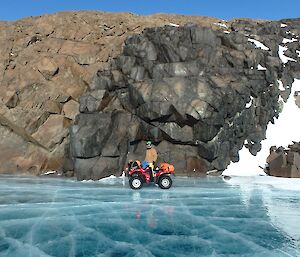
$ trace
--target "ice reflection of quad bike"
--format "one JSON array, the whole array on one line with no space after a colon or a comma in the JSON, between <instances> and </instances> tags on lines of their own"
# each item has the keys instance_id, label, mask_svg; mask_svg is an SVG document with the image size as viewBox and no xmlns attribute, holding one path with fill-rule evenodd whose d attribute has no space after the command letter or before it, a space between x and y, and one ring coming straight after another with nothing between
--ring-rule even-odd
<instances>
[{"instance_id":1,"label":"ice reflection of quad bike","mask_svg":"<svg viewBox=\"0 0 300 257\"><path fill-rule=\"evenodd\" d=\"M174 166L166 163L161 163L160 166L154 169L152 175L151 172L152 172L150 167L142 168L142 167L139 161L133 161L135 162L130 162L128 165L128 170L129 184L132 189L141 189L145 183L147 184L151 183L158 184L158 186L162 189L168 189L172 186L172 182L171 175L174 175Z\"/></svg>"}]
</instances>

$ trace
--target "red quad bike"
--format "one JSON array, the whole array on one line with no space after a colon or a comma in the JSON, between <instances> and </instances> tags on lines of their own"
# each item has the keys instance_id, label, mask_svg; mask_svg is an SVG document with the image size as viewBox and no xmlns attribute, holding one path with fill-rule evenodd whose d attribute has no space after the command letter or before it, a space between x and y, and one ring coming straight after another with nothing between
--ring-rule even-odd
<instances>
[{"instance_id":1,"label":"red quad bike","mask_svg":"<svg viewBox=\"0 0 300 257\"><path fill-rule=\"evenodd\" d=\"M152 172L150 167L147 167L143 169L139 161L133 161L135 162L130 162L128 165L128 172L129 184L132 189L140 189L142 188L144 183L148 184L151 183L158 184L158 186L162 189L168 189L172 186L172 182L171 175L174 175L174 166L166 163L161 163L159 167L155 168L153 172L153 176L151 176L151 172Z\"/></svg>"}]
</instances>

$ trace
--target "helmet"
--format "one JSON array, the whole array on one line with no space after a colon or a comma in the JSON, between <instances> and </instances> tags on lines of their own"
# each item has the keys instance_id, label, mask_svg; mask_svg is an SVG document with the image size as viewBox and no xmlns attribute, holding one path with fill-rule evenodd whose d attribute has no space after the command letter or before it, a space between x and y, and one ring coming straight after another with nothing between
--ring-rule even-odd
<instances>
[{"instance_id":1,"label":"helmet","mask_svg":"<svg viewBox=\"0 0 300 257\"><path fill-rule=\"evenodd\" d=\"M152 142L150 141L146 141L146 146L152 146Z\"/></svg>"}]
</instances>

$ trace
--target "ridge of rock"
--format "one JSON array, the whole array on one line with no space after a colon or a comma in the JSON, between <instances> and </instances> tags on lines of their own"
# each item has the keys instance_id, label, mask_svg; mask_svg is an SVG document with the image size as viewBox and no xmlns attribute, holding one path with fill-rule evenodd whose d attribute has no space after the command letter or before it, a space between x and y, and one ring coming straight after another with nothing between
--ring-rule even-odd
<instances>
[{"instance_id":1,"label":"ridge of rock","mask_svg":"<svg viewBox=\"0 0 300 257\"><path fill-rule=\"evenodd\" d=\"M32 174L39 174L44 170L61 169L65 159L72 158L64 150L69 148L69 128L74 122L75 116L81 111L75 122L75 126L90 122L86 117L107 115L107 125L102 124L109 132L102 141L100 150L92 147L87 157L82 157L76 152L75 167L78 171L84 161L90 161L91 166L108 167L98 171L93 176L91 169L84 176L97 179L112 172L116 174L122 170L129 151L134 157L138 157L136 153L143 151L142 144L135 144L149 137L155 139L163 159L171 161L185 157L184 161L175 164L179 170L190 172L196 170L199 174L213 168L223 169L230 160L238 161L237 153L246 134L250 151L254 153L259 149L259 142L264 136L264 131L268 121L277 115L279 93L284 99L288 96L292 79L299 76L299 66L297 62L290 61L283 65L278 55L278 44L289 48L283 53L291 59L298 60L299 41L282 43L283 38L291 39L299 37L298 19L283 20L287 27L281 28L281 21L259 21L244 19L224 21L208 17L194 17L162 14L147 16L141 16L125 13L92 12L66 12L36 17L31 17L13 22L0 22L0 113L29 136L50 147L50 151L43 150L38 146L23 138L7 127L0 126L0 147L1 165L0 172L28 172ZM164 103L158 94L149 95L144 90L145 86L157 91L161 87L169 90L175 79L178 83L173 94L179 94L184 81L197 86L197 94L202 95L201 99L188 92L182 92L185 98L193 98L193 104L172 99L173 103L152 108L151 103L156 102ZM220 145L216 143L230 135L226 126L235 126L245 120L236 114L242 112L251 117L254 110L259 113L261 129L253 131L254 123L247 133L241 132L238 142ZM156 45L163 46L163 42L156 42L155 34L160 35L181 31L193 29L203 31L195 33L189 45L184 45L185 40L184 35L177 41L180 51L176 44L165 44L166 50L156 49ZM259 41L271 50L266 51L256 47L253 42L248 42L247 37ZM124 142L119 142L118 147L106 145L118 135L124 138ZM142 47L133 40L142 40L151 49L144 57ZM221 107L224 102L229 103L234 102L231 112ZM215 157L230 148L230 154L224 156L224 160ZM214 110L219 110L229 116L221 119ZM278 91L277 80L281 80L285 91ZM121 127L130 123L130 127L124 136ZM221 70L221 62L214 67L215 60L221 60L226 67ZM256 70L258 64L267 69L266 71ZM247 79L246 86L239 82L242 77ZM189 50L189 46L193 46L197 57ZM265 88L272 83L276 86L272 89ZM258 106L267 107L267 114ZM178 151L169 151L175 145ZM73 169L72 165L67 165L66 170ZM203 72L204 76L199 80L199 73ZM251 108L245 108L252 100ZM100 132L94 131L96 138ZM155 48L150 46L155 41ZM238 102L232 101L237 96ZM182 110L177 105L185 106ZM214 101L215 96L220 102Z\"/></svg>"}]
</instances>

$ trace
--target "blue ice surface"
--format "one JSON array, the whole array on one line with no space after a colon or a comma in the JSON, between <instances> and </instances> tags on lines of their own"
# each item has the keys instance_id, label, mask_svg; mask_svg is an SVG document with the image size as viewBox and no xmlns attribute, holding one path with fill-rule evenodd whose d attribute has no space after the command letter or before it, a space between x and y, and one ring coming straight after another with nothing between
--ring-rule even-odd
<instances>
[{"instance_id":1,"label":"blue ice surface","mask_svg":"<svg viewBox=\"0 0 300 257\"><path fill-rule=\"evenodd\" d=\"M289 213L298 216L292 217L300 222L300 192L274 189L265 185L253 186L247 191L237 185L229 185L220 178L180 178L176 177L172 189L163 190L155 186L147 186L138 191L129 188L127 179L118 178L97 182L79 182L68 179L0 176L0 256L18 257L69 256L83 257L94 256L201 256L300 256L300 230L290 232L284 228L289 226ZM277 211L281 207L286 211L282 218Z\"/></svg>"}]
</instances>

